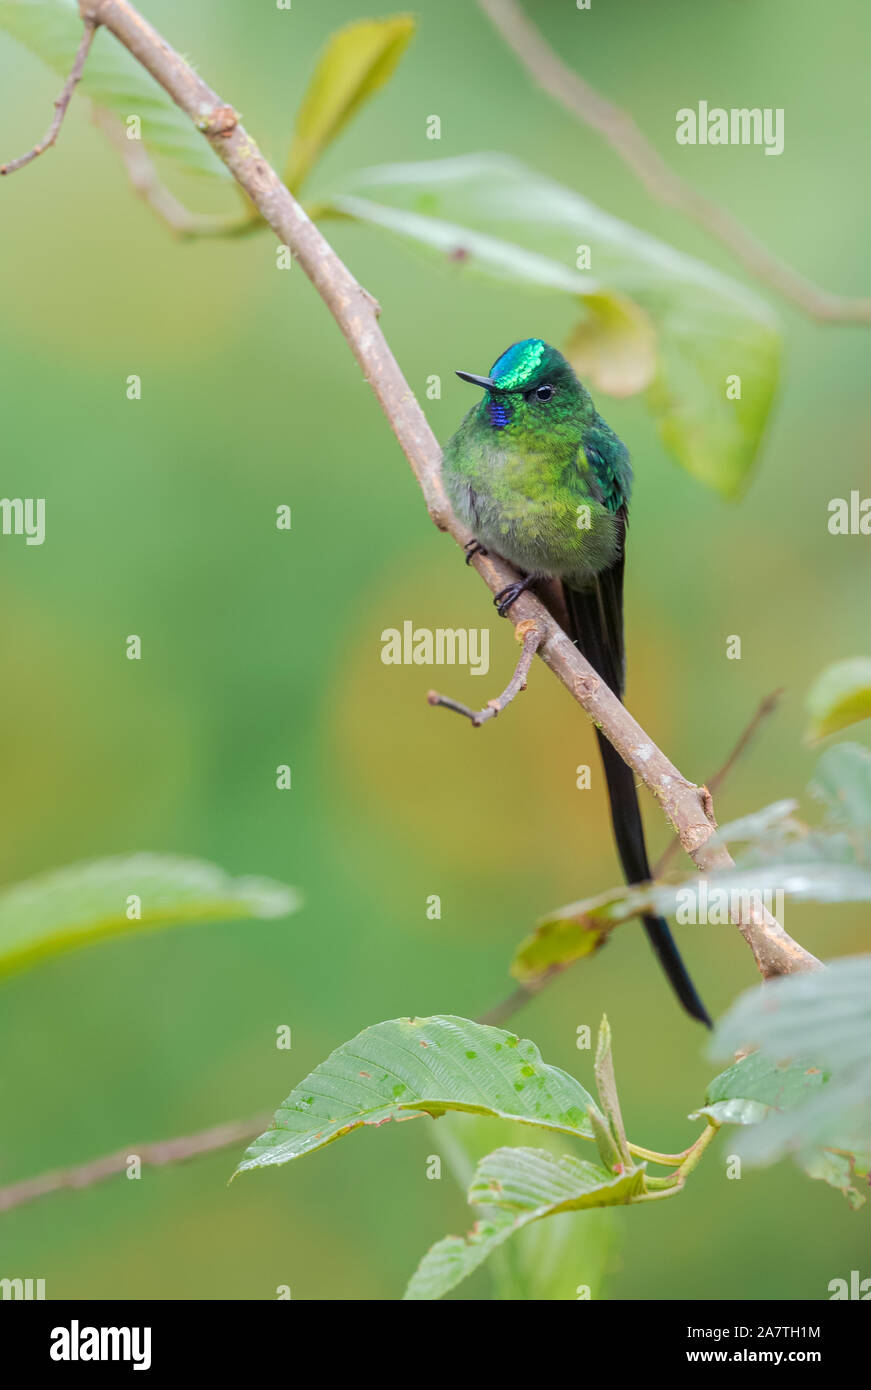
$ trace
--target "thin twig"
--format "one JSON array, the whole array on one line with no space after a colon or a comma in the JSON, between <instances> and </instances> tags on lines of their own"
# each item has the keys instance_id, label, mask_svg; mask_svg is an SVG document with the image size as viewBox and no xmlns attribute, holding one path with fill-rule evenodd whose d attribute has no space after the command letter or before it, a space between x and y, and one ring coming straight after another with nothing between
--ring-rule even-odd
<instances>
[{"instance_id":1,"label":"thin twig","mask_svg":"<svg viewBox=\"0 0 871 1390\"><path fill-rule=\"evenodd\" d=\"M722 785L724 780L743 754L761 725L776 710L784 691L780 688L766 697L760 704L749 723L742 732L726 760L720 768L709 780L706 785L711 797ZM666 847L652 871L652 878L658 880L680 844L679 838L675 837Z\"/></svg>"},{"instance_id":2,"label":"thin twig","mask_svg":"<svg viewBox=\"0 0 871 1390\"><path fill-rule=\"evenodd\" d=\"M133 189L175 236L182 240L198 238L229 238L247 235L263 226L260 216L241 215L199 214L191 212L162 182L146 149L141 141L128 139L125 131L119 120L103 108L95 106L92 118L121 156Z\"/></svg>"},{"instance_id":3,"label":"thin twig","mask_svg":"<svg viewBox=\"0 0 871 1390\"><path fill-rule=\"evenodd\" d=\"M433 691L429 692L427 698L430 705L447 708L469 719L474 727L479 727L497 716L516 696L519 692L527 688L527 676L536 652L544 637L533 620L529 620L518 625L515 631L516 640L522 640L523 649L512 678L501 695L488 701L484 709L476 711L461 703Z\"/></svg>"},{"instance_id":4,"label":"thin twig","mask_svg":"<svg viewBox=\"0 0 871 1390\"><path fill-rule=\"evenodd\" d=\"M528 983L519 985L512 993L477 1018L478 1023L495 1027L500 1027L529 1002L558 974L569 966L561 964L553 967L545 973Z\"/></svg>"},{"instance_id":5,"label":"thin twig","mask_svg":"<svg viewBox=\"0 0 871 1390\"><path fill-rule=\"evenodd\" d=\"M13 1184L0 1190L0 1212L4 1212L38 1198L61 1190L85 1188L128 1170L132 1157L138 1158L143 1166L159 1166L181 1161L238 1144L257 1136L271 1124L274 1115L270 1112L244 1120L226 1123L191 1135L130 1147L68 1169L58 1170Z\"/></svg>"},{"instance_id":6,"label":"thin twig","mask_svg":"<svg viewBox=\"0 0 871 1390\"><path fill-rule=\"evenodd\" d=\"M476 538L453 514L443 486L439 445L380 328L377 304L356 280L265 158L234 112L127 0L78 0L83 18L110 30L190 117L281 241L287 245L332 314L381 405L422 491L432 521L465 548ZM527 591L513 604L508 617L515 625L533 618L544 636L538 653L657 799L680 837L681 844L703 873L728 868L734 864L725 846L709 843L716 824L708 791L687 780L655 744L596 673L541 602ZM818 967L820 962L791 938L764 907L751 905L738 924L764 977ZM517 572L499 557L478 552L471 563L495 595L519 579Z\"/></svg>"},{"instance_id":7,"label":"thin twig","mask_svg":"<svg viewBox=\"0 0 871 1390\"><path fill-rule=\"evenodd\" d=\"M59 133L73 93L82 75L84 67L96 30L96 24L84 17L84 30L72 68L67 78L60 96L55 101L55 114L51 124L43 140L34 146L26 153L0 166L0 176L14 172L30 163L54 144Z\"/></svg>"},{"instance_id":8,"label":"thin twig","mask_svg":"<svg viewBox=\"0 0 871 1390\"><path fill-rule=\"evenodd\" d=\"M871 299L842 296L819 287L769 251L733 214L702 194L672 171L629 114L566 66L528 18L516 0L479 0L480 6L539 86L579 120L598 131L656 200L685 214L726 247L753 275L817 321L871 323Z\"/></svg>"}]
</instances>

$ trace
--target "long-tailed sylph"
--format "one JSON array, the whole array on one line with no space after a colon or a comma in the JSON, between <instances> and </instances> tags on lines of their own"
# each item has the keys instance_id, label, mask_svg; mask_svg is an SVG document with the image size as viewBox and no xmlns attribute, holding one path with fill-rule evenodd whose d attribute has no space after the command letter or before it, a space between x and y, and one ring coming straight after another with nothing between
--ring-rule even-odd
<instances>
[{"instance_id":1,"label":"long-tailed sylph","mask_svg":"<svg viewBox=\"0 0 871 1390\"><path fill-rule=\"evenodd\" d=\"M458 372L461 378L483 388L484 398L468 412L443 452L443 476L454 511L473 531L478 547L500 554L525 576L496 597L502 614L526 588L544 579L561 583L571 638L618 698L624 694L623 578L627 516L633 476L626 447L598 413L590 395L561 353L537 338L514 343L498 358L487 377ZM614 835L624 873L629 883L646 881L650 874L634 775L608 740L597 731L609 794ZM650 942L681 1003L692 1016L710 1026L710 1020L688 974L664 919L644 914L643 923Z\"/></svg>"}]
</instances>

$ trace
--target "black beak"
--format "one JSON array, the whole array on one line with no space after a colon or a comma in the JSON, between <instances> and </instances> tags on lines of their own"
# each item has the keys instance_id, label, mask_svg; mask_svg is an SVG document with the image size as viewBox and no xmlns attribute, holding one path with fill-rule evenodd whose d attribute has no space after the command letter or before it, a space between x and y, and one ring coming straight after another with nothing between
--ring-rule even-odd
<instances>
[{"instance_id":1,"label":"black beak","mask_svg":"<svg viewBox=\"0 0 871 1390\"><path fill-rule=\"evenodd\" d=\"M492 379L488 377L476 375L461 371L456 371L456 375L461 379L474 385L481 387L486 390L494 389L498 389Z\"/></svg>"}]
</instances>

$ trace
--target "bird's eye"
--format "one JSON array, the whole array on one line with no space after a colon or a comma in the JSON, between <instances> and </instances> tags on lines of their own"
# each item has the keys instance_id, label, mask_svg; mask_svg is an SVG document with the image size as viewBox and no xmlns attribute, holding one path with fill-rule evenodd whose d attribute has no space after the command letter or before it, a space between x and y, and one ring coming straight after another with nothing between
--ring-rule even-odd
<instances>
[{"instance_id":1,"label":"bird's eye","mask_svg":"<svg viewBox=\"0 0 871 1390\"><path fill-rule=\"evenodd\" d=\"M538 387L535 393L536 400L544 402L550 400L554 393L554 389L549 383Z\"/></svg>"}]
</instances>

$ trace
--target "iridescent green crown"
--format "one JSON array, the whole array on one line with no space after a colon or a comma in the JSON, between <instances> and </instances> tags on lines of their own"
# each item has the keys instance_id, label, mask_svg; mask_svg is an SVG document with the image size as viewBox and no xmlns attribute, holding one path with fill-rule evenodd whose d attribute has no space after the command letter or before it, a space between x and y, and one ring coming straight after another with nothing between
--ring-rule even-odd
<instances>
[{"instance_id":1,"label":"iridescent green crown","mask_svg":"<svg viewBox=\"0 0 871 1390\"><path fill-rule=\"evenodd\" d=\"M547 344L539 339L528 339L513 344L498 358L491 369L490 376L499 389L508 391L522 389L537 373L548 350Z\"/></svg>"}]
</instances>

